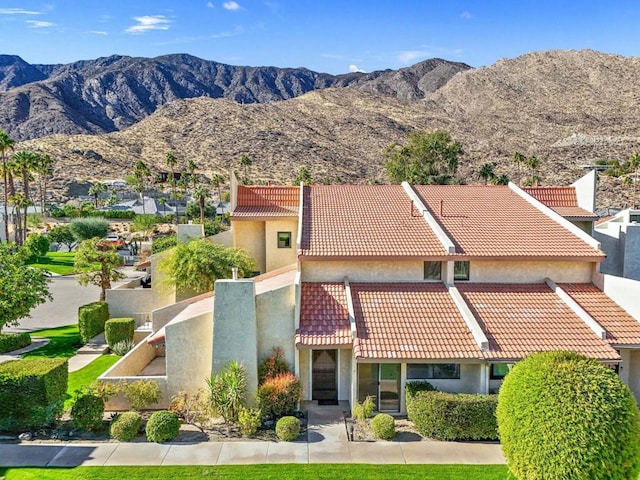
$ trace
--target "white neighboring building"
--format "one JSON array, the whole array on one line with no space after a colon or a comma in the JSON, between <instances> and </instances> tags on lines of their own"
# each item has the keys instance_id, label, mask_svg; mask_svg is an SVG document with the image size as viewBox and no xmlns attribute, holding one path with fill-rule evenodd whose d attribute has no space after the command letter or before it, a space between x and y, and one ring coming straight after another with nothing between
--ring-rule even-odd
<instances>
[{"instance_id":1,"label":"white neighboring building","mask_svg":"<svg viewBox=\"0 0 640 480\"><path fill-rule=\"evenodd\" d=\"M594 230L594 237L601 243L603 251L608 255L601 265L601 272L603 273L640 281L640 210L627 209L617 213L612 217L604 220L596 224Z\"/></svg>"}]
</instances>

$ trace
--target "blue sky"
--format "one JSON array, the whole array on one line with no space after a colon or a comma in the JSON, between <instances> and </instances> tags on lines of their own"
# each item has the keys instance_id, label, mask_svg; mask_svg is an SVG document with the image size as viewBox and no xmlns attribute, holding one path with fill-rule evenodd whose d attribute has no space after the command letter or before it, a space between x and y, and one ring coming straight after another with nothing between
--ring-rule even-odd
<instances>
[{"instance_id":1,"label":"blue sky","mask_svg":"<svg viewBox=\"0 0 640 480\"><path fill-rule=\"evenodd\" d=\"M501 58L512 58L531 51L553 49L591 49L628 56L640 56L640 38L637 31L640 20L640 0L592 1L531 1L379 0L363 1L221 0L105 0L54 0L50 1L0 0L0 53L18 55L30 63L65 63L115 54L150 57L173 53L187 53L206 59L235 65L299 67L336 74L357 70L368 71L400 68L434 57L463 62L475 67L489 65Z\"/></svg>"}]
</instances>

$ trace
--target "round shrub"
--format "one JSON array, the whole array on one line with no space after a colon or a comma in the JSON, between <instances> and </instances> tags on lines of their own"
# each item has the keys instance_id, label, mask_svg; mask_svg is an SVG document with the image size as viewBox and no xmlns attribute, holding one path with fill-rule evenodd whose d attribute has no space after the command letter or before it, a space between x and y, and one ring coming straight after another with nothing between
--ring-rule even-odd
<instances>
[{"instance_id":1,"label":"round shrub","mask_svg":"<svg viewBox=\"0 0 640 480\"><path fill-rule=\"evenodd\" d=\"M291 416L286 416L279 419L276 424L276 434L279 439L283 441L292 441L296 440L300 433L300 426L301 424L299 419L295 417Z\"/></svg>"},{"instance_id":2,"label":"round shrub","mask_svg":"<svg viewBox=\"0 0 640 480\"><path fill-rule=\"evenodd\" d=\"M142 418L140 414L136 412L131 411L129 412L125 412L120 414L112 420L110 427L110 436L115 439L121 441L129 441L134 439L137 435L141 424Z\"/></svg>"},{"instance_id":3,"label":"round shrub","mask_svg":"<svg viewBox=\"0 0 640 480\"><path fill-rule=\"evenodd\" d=\"M283 373L271 378L266 379L263 384L259 386L257 394L257 400L258 406L261 410L263 415L279 417L280 416L293 414L302 396L302 387L300 383L293 373Z\"/></svg>"},{"instance_id":4,"label":"round shrub","mask_svg":"<svg viewBox=\"0 0 640 480\"><path fill-rule=\"evenodd\" d=\"M167 441L172 440L178 436L180 427L180 421L178 415L173 412L162 410L153 413L147 422L145 431L148 440L153 442L160 443Z\"/></svg>"},{"instance_id":5,"label":"round shrub","mask_svg":"<svg viewBox=\"0 0 640 480\"><path fill-rule=\"evenodd\" d=\"M380 413L375 416L372 420L371 425L372 430L377 437L381 439L388 440L394 438L396 434L394 418L390 415L385 413Z\"/></svg>"},{"instance_id":6,"label":"round shrub","mask_svg":"<svg viewBox=\"0 0 640 480\"><path fill-rule=\"evenodd\" d=\"M103 419L105 406L103 398L91 393L82 393L77 395L71 410L71 416L74 427L90 431L100 430L103 426Z\"/></svg>"},{"instance_id":7,"label":"round shrub","mask_svg":"<svg viewBox=\"0 0 640 480\"><path fill-rule=\"evenodd\" d=\"M576 479L581 478L636 479L640 468L640 426L637 406L633 395L613 371L597 361L572 352L545 352L530 356L516 364L504 381L500 390L497 409L498 426L503 450L511 471L518 479Z\"/></svg>"}]
</instances>

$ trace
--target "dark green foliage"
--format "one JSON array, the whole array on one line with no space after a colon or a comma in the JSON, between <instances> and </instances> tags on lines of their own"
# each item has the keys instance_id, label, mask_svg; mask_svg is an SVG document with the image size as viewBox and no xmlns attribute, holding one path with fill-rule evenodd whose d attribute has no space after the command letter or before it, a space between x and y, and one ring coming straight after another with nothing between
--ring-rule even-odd
<instances>
[{"instance_id":1,"label":"dark green foliage","mask_svg":"<svg viewBox=\"0 0 640 480\"><path fill-rule=\"evenodd\" d=\"M135 320L132 318L110 318L105 324L105 340L112 350L114 345L122 341L132 341L134 336L135 324Z\"/></svg>"},{"instance_id":2,"label":"dark green foliage","mask_svg":"<svg viewBox=\"0 0 640 480\"><path fill-rule=\"evenodd\" d=\"M278 417L284 415L292 414L295 410L302 396L302 387L300 383L293 373L284 373L265 380L263 384L259 386L257 394L257 402L259 407L264 415Z\"/></svg>"},{"instance_id":3,"label":"dark green foliage","mask_svg":"<svg viewBox=\"0 0 640 480\"><path fill-rule=\"evenodd\" d=\"M176 246L177 244L177 235L173 234L171 235L154 238L152 244L152 254L155 254Z\"/></svg>"},{"instance_id":4,"label":"dark green foliage","mask_svg":"<svg viewBox=\"0 0 640 480\"><path fill-rule=\"evenodd\" d=\"M212 409L218 414L222 416L227 422L235 422L238 418L239 413L245 406L247 382L245 368L238 361L230 361L222 371L211 375L207 382L209 389L209 395Z\"/></svg>"},{"instance_id":5,"label":"dark green foliage","mask_svg":"<svg viewBox=\"0 0 640 480\"><path fill-rule=\"evenodd\" d=\"M434 391L438 390L430 383L425 381L408 381L405 386L407 397L415 395L418 391Z\"/></svg>"},{"instance_id":6,"label":"dark green foliage","mask_svg":"<svg viewBox=\"0 0 640 480\"><path fill-rule=\"evenodd\" d=\"M481 395L457 394L435 391L417 391L416 393L408 394L406 400L408 417L414 424L421 435L442 440L498 440L495 412L497 402L497 395Z\"/></svg>"},{"instance_id":7,"label":"dark green foliage","mask_svg":"<svg viewBox=\"0 0 640 480\"><path fill-rule=\"evenodd\" d=\"M0 364L0 406L0 430L15 430L27 428L38 428L51 425L62 413L65 396L67 390L68 374L67 360L58 358L29 358L16 361L7 362Z\"/></svg>"},{"instance_id":8,"label":"dark green foliage","mask_svg":"<svg viewBox=\"0 0 640 480\"><path fill-rule=\"evenodd\" d=\"M131 219L135 217L135 212L131 210L95 210L93 206L81 208L66 205L62 208L52 208L49 215L54 218L60 218L65 217L74 218L97 217L113 219Z\"/></svg>"},{"instance_id":9,"label":"dark green foliage","mask_svg":"<svg viewBox=\"0 0 640 480\"><path fill-rule=\"evenodd\" d=\"M204 225L204 232L205 236L212 236L224 231L228 230L228 224L224 221L223 217L218 216L213 219L205 218L203 225Z\"/></svg>"},{"instance_id":10,"label":"dark green foliage","mask_svg":"<svg viewBox=\"0 0 640 480\"><path fill-rule=\"evenodd\" d=\"M27 238L23 245L28 254L29 258L36 258L40 256L45 256L48 251L50 246L50 242L47 236L39 234L30 234Z\"/></svg>"},{"instance_id":11,"label":"dark green foliage","mask_svg":"<svg viewBox=\"0 0 640 480\"><path fill-rule=\"evenodd\" d=\"M22 332L24 333L8 334L0 334L0 354L8 352L22 348L27 346L31 344L31 338L29 332Z\"/></svg>"},{"instance_id":12,"label":"dark green foliage","mask_svg":"<svg viewBox=\"0 0 640 480\"><path fill-rule=\"evenodd\" d=\"M80 392L76 394L71 411L71 416L74 427L90 431L94 431L102 429L103 425L103 419L105 404L102 397L91 392Z\"/></svg>"},{"instance_id":13,"label":"dark green foliage","mask_svg":"<svg viewBox=\"0 0 640 480\"><path fill-rule=\"evenodd\" d=\"M83 344L88 343L92 338L101 333L104 332L106 322L109 318L108 305L106 302L95 302L80 306L78 312L79 329Z\"/></svg>"},{"instance_id":14,"label":"dark green foliage","mask_svg":"<svg viewBox=\"0 0 640 480\"><path fill-rule=\"evenodd\" d=\"M291 369L289 364L284 357L284 350L280 347L272 347L272 353L261 361L258 367L258 381L261 385L266 379L273 378L280 374L290 372Z\"/></svg>"},{"instance_id":15,"label":"dark green foliage","mask_svg":"<svg viewBox=\"0 0 640 480\"><path fill-rule=\"evenodd\" d=\"M640 465L640 428L637 405L632 393L613 371L597 361L571 352L546 352L533 355L516 364L506 377L500 390L497 414L502 447L512 473L519 479L637 479Z\"/></svg>"},{"instance_id":16,"label":"dark green foliage","mask_svg":"<svg viewBox=\"0 0 640 480\"><path fill-rule=\"evenodd\" d=\"M77 241L71 230L68 225L57 225L50 230L47 235L50 242L55 243L66 245L68 251L71 251L73 247L77 242Z\"/></svg>"},{"instance_id":17,"label":"dark green foliage","mask_svg":"<svg viewBox=\"0 0 640 480\"><path fill-rule=\"evenodd\" d=\"M394 418L390 415L385 413L380 413L373 418L371 422L371 428L375 435L380 439L389 440L395 437L396 434Z\"/></svg>"},{"instance_id":18,"label":"dark green foliage","mask_svg":"<svg viewBox=\"0 0 640 480\"><path fill-rule=\"evenodd\" d=\"M153 412L146 425L145 431L148 440L157 443L161 443L167 441L172 440L178 436L180 427L180 419L176 413L164 410L162 411Z\"/></svg>"},{"instance_id":19,"label":"dark green foliage","mask_svg":"<svg viewBox=\"0 0 640 480\"><path fill-rule=\"evenodd\" d=\"M95 210L91 212L91 216L98 216L110 219L133 219L136 215L134 211L130 210Z\"/></svg>"},{"instance_id":20,"label":"dark green foliage","mask_svg":"<svg viewBox=\"0 0 640 480\"><path fill-rule=\"evenodd\" d=\"M281 418L277 421L275 430L278 438L283 441L292 441L296 440L300 433L300 429L301 423L299 419L295 417L291 416L286 416Z\"/></svg>"},{"instance_id":21,"label":"dark green foliage","mask_svg":"<svg viewBox=\"0 0 640 480\"><path fill-rule=\"evenodd\" d=\"M96 217L88 217L86 218L82 218L74 219L70 222L69 227L75 238L80 241L95 238L93 237L101 238L107 235L109 226L108 222L102 218Z\"/></svg>"},{"instance_id":22,"label":"dark green foliage","mask_svg":"<svg viewBox=\"0 0 640 480\"><path fill-rule=\"evenodd\" d=\"M115 439L121 441L131 441L137 436L142 420L142 418L140 414L136 412L125 412L120 414L119 414L111 421L110 430L110 436Z\"/></svg>"},{"instance_id":23,"label":"dark green foliage","mask_svg":"<svg viewBox=\"0 0 640 480\"><path fill-rule=\"evenodd\" d=\"M198 202L189 202L186 207L185 213L188 217L200 220L200 207ZM204 209L204 216L207 218L213 217L216 213L216 209L214 205L210 202L206 202Z\"/></svg>"}]
</instances>

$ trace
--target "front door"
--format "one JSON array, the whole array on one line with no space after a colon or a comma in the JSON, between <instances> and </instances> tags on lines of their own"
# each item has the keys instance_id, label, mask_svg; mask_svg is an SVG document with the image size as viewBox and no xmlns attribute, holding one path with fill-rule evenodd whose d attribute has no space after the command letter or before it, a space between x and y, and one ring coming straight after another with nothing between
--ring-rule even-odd
<instances>
[{"instance_id":1,"label":"front door","mask_svg":"<svg viewBox=\"0 0 640 480\"><path fill-rule=\"evenodd\" d=\"M321 402L331 402L338 401L336 376L337 362L337 350L312 350L312 400L317 400Z\"/></svg>"},{"instance_id":2,"label":"front door","mask_svg":"<svg viewBox=\"0 0 640 480\"><path fill-rule=\"evenodd\" d=\"M379 365L380 378L379 387L379 411L392 412L398 412L400 409L400 364L388 364L384 363Z\"/></svg>"}]
</instances>

